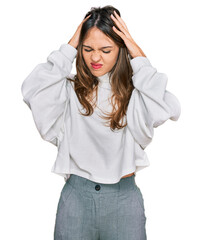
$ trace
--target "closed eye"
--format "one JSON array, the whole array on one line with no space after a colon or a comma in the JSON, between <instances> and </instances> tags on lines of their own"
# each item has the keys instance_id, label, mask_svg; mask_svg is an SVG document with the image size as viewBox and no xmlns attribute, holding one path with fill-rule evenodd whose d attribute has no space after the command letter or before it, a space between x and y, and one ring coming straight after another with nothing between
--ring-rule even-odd
<instances>
[{"instance_id":1,"label":"closed eye","mask_svg":"<svg viewBox=\"0 0 202 240\"><path fill-rule=\"evenodd\" d=\"M93 50L83 49L87 52L91 52ZM103 53L110 53L112 51L103 51Z\"/></svg>"}]
</instances>

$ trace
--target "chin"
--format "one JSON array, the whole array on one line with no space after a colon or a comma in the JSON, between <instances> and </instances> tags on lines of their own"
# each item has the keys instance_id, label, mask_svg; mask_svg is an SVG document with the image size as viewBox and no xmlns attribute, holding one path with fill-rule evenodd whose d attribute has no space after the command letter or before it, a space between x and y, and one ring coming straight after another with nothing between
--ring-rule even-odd
<instances>
[{"instance_id":1,"label":"chin","mask_svg":"<svg viewBox=\"0 0 202 240\"><path fill-rule=\"evenodd\" d=\"M96 76L97 77L104 75L106 73L100 72L93 71L93 73L91 70L92 75Z\"/></svg>"}]
</instances>

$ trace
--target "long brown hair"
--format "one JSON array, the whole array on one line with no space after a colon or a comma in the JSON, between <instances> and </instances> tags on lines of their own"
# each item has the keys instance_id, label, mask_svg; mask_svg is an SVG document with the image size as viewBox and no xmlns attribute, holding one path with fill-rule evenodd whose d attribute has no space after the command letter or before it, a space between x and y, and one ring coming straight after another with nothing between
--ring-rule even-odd
<instances>
[{"instance_id":1,"label":"long brown hair","mask_svg":"<svg viewBox=\"0 0 202 240\"><path fill-rule=\"evenodd\" d=\"M93 114L94 110L93 106L94 106L92 99L93 93L96 93L96 101L97 99L97 90L99 81L97 77L92 74L88 68L83 58L82 53L82 45L84 41L87 31L91 28L95 26L105 34L117 44L119 48L119 51L116 63L115 64L109 73L111 81L111 90L113 94L111 98L112 108L112 112L109 114L105 114L105 116L101 116L103 119L108 120L109 126L112 131L116 129L120 129L126 126L128 121L124 124L123 123L126 113L129 101L134 87L132 83L132 68L129 61L127 48L122 38L117 34L116 34L112 28L114 24L118 30L120 30L116 24L112 20L110 16L114 10L121 16L119 10L110 5L103 7L94 7L85 15L84 19L91 14L91 16L83 23L80 34L79 43L77 48L76 69L77 74L74 77L74 79L66 78L69 80L74 82L74 89L79 101L83 107L86 111L86 113L80 113L84 116L88 116Z\"/></svg>"}]
</instances>

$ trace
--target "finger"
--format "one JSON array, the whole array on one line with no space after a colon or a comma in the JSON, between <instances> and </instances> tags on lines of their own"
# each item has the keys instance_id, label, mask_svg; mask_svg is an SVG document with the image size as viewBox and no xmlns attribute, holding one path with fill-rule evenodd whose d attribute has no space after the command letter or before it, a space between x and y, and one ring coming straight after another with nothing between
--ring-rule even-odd
<instances>
[{"instance_id":1,"label":"finger","mask_svg":"<svg viewBox=\"0 0 202 240\"><path fill-rule=\"evenodd\" d=\"M84 19L82 21L79 25L78 28L79 30L81 28L83 24L92 14L89 15Z\"/></svg>"},{"instance_id":2,"label":"finger","mask_svg":"<svg viewBox=\"0 0 202 240\"><path fill-rule=\"evenodd\" d=\"M116 17L121 23L125 28L125 29L129 30L128 29L125 23L122 18L118 15L116 11L114 10L115 15Z\"/></svg>"},{"instance_id":3,"label":"finger","mask_svg":"<svg viewBox=\"0 0 202 240\"><path fill-rule=\"evenodd\" d=\"M125 34L117 29L115 26L112 27L113 29L124 41L125 42L127 38Z\"/></svg>"},{"instance_id":4,"label":"finger","mask_svg":"<svg viewBox=\"0 0 202 240\"><path fill-rule=\"evenodd\" d=\"M82 22L86 21L92 14L91 14L87 16Z\"/></svg>"},{"instance_id":5,"label":"finger","mask_svg":"<svg viewBox=\"0 0 202 240\"><path fill-rule=\"evenodd\" d=\"M129 33L128 32L126 28L125 30L125 27L117 20L119 19L116 19L113 15L112 13L111 17L116 24L119 28L125 35L129 37Z\"/></svg>"},{"instance_id":6,"label":"finger","mask_svg":"<svg viewBox=\"0 0 202 240\"><path fill-rule=\"evenodd\" d=\"M124 31L124 33L127 37L128 39L132 40L132 38L130 34L127 29L123 30L124 28L120 22L112 15L114 18L113 18L119 28L123 33Z\"/></svg>"}]
</instances>

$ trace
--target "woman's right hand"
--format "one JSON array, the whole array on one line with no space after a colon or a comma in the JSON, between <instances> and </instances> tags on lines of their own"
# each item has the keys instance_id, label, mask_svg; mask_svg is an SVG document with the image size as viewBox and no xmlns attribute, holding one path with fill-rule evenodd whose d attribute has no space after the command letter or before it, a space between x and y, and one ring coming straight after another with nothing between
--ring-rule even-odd
<instances>
[{"instance_id":1,"label":"woman's right hand","mask_svg":"<svg viewBox=\"0 0 202 240\"><path fill-rule=\"evenodd\" d=\"M91 14L88 16L81 22L73 36L68 43L69 44L75 48L77 49L79 41L80 34L81 28L83 24L91 15Z\"/></svg>"}]
</instances>

